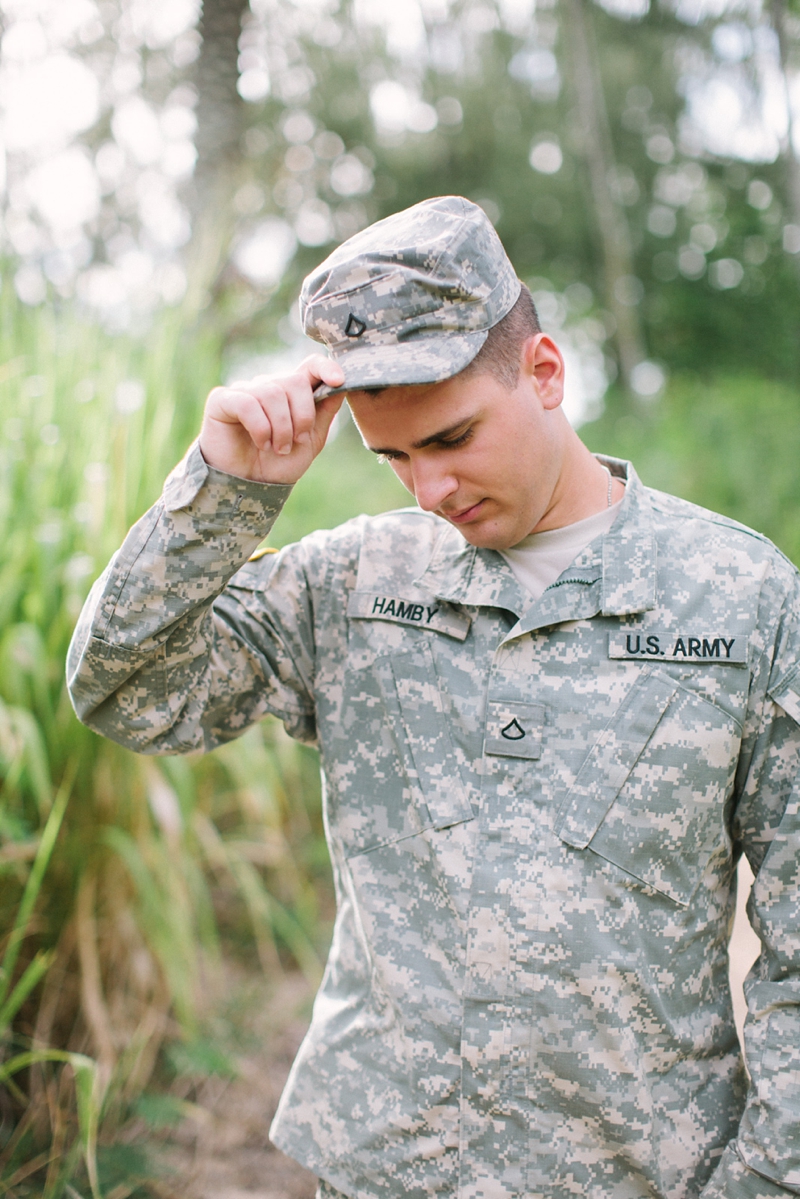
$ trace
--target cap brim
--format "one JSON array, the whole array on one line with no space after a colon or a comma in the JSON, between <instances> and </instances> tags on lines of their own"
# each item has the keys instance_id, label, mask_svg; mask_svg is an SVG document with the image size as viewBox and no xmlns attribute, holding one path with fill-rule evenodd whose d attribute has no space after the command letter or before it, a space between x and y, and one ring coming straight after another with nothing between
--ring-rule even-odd
<instances>
[{"instance_id":1,"label":"cap brim","mask_svg":"<svg viewBox=\"0 0 800 1199\"><path fill-rule=\"evenodd\" d=\"M395 341L385 344L354 345L336 354L334 358L344 371L345 381L340 387L330 387L321 383L314 391L315 400L352 391L441 382L456 375L473 360L486 341L488 329L468 332L446 333L438 331L427 336L420 336L400 342Z\"/></svg>"}]
</instances>

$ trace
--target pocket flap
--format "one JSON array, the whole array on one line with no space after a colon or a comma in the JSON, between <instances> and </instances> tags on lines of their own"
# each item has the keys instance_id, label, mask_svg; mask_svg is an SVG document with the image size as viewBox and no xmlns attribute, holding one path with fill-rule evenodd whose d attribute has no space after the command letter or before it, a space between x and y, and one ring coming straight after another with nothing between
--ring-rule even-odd
<instances>
[{"instance_id":1,"label":"pocket flap","mask_svg":"<svg viewBox=\"0 0 800 1199\"><path fill-rule=\"evenodd\" d=\"M429 818L426 824L436 830L474 818L474 813L465 792L441 697L434 660L429 645L417 651L377 659L373 668L379 681L389 714L399 720L398 738L407 773L420 792L419 808L426 808Z\"/></svg>"},{"instance_id":2,"label":"pocket flap","mask_svg":"<svg viewBox=\"0 0 800 1199\"><path fill-rule=\"evenodd\" d=\"M636 682L583 763L556 819L555 832L565 842L575 848L584 849L593 838L667 707L678 686L674 680L647 672Z\"/></svg>"}]
</instances>

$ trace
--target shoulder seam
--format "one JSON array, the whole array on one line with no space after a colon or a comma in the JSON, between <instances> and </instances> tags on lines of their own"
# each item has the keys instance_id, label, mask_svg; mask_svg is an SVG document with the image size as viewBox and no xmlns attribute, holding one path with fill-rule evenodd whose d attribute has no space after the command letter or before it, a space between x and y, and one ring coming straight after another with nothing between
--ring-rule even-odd
<instances>
[{"instance_id":1,"label":"shoulder seam","mask_svg":"<svg viewBox=\"0 0 800 1199\"><path fill-rule=\"evenodd\" d=\"M799 569L778 546L767 536L736 520L702 507L680 497L669 497L692 509L692 511L679 514L680 519L700 521L743 534L758 541L786 562L795 572ZM674 518L677 514L670 511L668 507L659 503L659 498L663 493L655 489L648 489L652 506L664 515Z\"/></svg>"}]
</instances>

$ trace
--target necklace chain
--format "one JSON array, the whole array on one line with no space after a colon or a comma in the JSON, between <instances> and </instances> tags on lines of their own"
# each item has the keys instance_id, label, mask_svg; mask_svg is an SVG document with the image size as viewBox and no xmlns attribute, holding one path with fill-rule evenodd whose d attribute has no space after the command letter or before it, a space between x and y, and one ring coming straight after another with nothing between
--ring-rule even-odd
<instances>
[{"instance_id":1,"label":"necklace chain","mask_svg":"<svg viewBox=\"0 0 800 1199\"><path fill-rule=\"evenodd\" d=\"M613 477L611 471L606 465L601 463L601 464L608 475L607 500L607 506L609 509L612 505L612 499Z\"/></svg>"}]
</instances>

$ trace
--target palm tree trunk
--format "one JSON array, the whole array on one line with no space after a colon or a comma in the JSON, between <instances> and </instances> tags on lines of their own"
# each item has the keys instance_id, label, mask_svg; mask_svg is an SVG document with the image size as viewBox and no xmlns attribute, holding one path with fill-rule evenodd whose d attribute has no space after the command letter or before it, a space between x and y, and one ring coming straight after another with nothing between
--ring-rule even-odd
<instances>
[{"instance_id":1,"label":"palm tree trunk","mask_svg":"<svg viewBox=\"0 0 800 1199\"><path fill-rule=\"evenodd\" d=\"M203 0L199 27L202 37L202 48L194 69L194 81L198 94L197 114L198 122L196 145L198 156L195 174L195 216L203 216L218 205L222 196L229 195L232 184L238 176L238 162L244 122L244 104L237 91L239 42L243 17L249 10L248 0Z\"/></svg>"}]
</instances>

